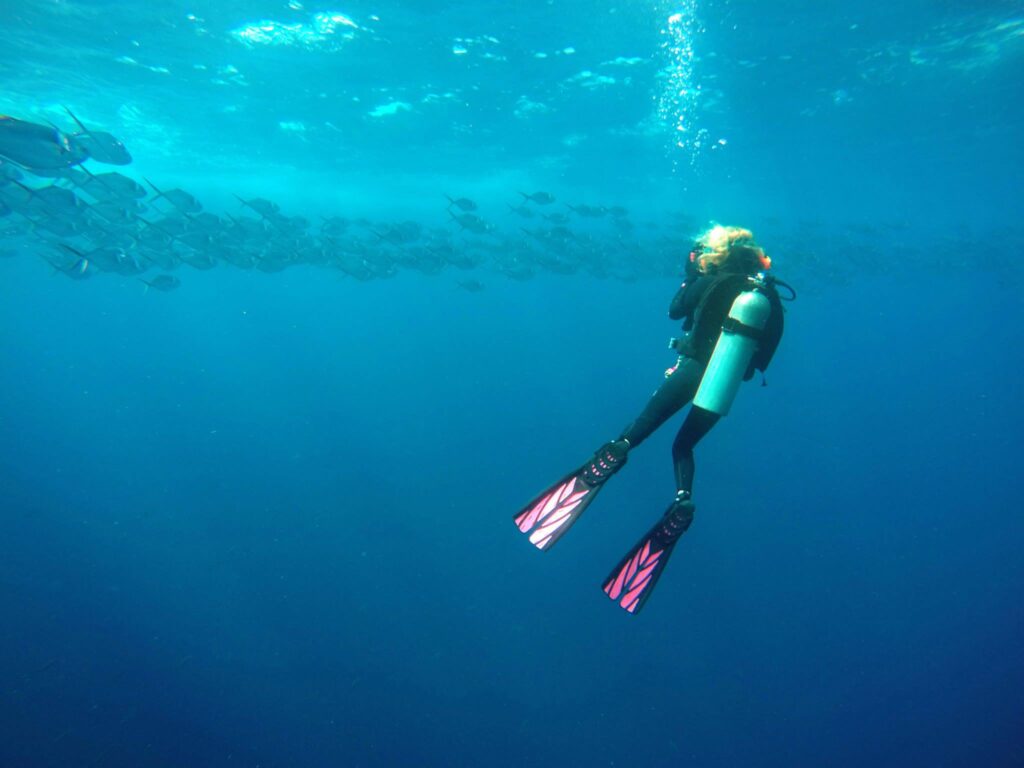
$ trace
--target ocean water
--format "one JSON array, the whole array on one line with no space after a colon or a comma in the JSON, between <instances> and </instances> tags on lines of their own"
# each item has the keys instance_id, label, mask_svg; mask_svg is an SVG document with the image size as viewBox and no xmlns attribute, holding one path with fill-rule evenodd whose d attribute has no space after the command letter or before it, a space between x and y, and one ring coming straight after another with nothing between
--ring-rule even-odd
<instances>
[{"instance_id":1,"label":"ocean water","mask_svg":"<svg viewBox=\"0 0 1024 768\"><path fill-rule=\"evenodd\" d=\"M121 172L147 188L141 207L121 220L58 235L44 227L73 214L22 200L0 226L0 767L91 766L1007 766L1024 764L1024 516L1020 516L1022 178L1024 9L1019 2L930 0L877 4L796 1L368 3L7 0L0 5L0 113L75 134L73 119L122 139L134 159L125 167L86 161L90 173ZM643 613L631 617L603 596L600 580L671 501L673 420L646 442L557 548L540 554L511 525L515 511L632 420L673 361L664 341L677 329L665 316L691 238L712 221L750 227L773 259L773 270L800 292L765 386L745 384L732 411L697 448L696 517ZM158 236L142 248L143 220L180 234L200 226L153 190L185 189L217 218L197 241ZM95 209L81 179L23 174L27 188L62 187ZM478 219L457 220L444 195L474 200ZM120 270L99 257L108 237L122 249ZM265 217L237 199L274 201L280 212ZM142 284L163 273L179 280L170 292ZM557 199L546 206L520 197L542 190Z\"/></svg>"}]
</instances>

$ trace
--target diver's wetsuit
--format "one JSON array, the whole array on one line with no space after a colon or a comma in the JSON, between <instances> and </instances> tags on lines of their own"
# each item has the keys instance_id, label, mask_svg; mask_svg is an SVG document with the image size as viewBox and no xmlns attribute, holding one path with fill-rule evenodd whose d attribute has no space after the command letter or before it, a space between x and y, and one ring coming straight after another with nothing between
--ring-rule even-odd
<instances>
[{"instance_id":1,"label":"diver's wetsuit","mask_svg":"<svg viewBox=\"0 0 1024 768\"><path fill-rule=\"evenodd\" d=\"M684 319L683 329L689 333L677 366L653 395L641 413L623 432L621 438L627 440L631 449L637 446L694 397L702 379L724 321L739 290L733 290L726 286L720 291L721 276L703 275L690 282L684 283L671 302L669 313L671 319ZM693 406L687 415L675 439L672 450L677 491L692 492L694 470L693 448L721 418L718 414ZM764 370L781 336L781 308L777 294L772 289L768 295L772 305L773 320L767 329L769 337L752 362L744 378L751 378L755 368ZM715 289L700 306L709 288ZM742 281L732 281L738 286ZM699 317L695 316L699 307Z\"/></svg>"},{"instance_id":2,"label":"diver's wetsuit","mask_svg":"<svg viewBox=\"0 0 1024 768\"><path fill-rule=\"evenodd\" d=\"M693 399L703 376L706 363L687 357L668 377L651 398L641 413L623 432L622 438L628 441L631 449L636 447L667 420ZM716 414L694 406L688 414L674 441L672 450L677 490L691 492L692 488L694 469L693 449L702 437L716 424L720 417Z\"/></svg>"}]
</instances>

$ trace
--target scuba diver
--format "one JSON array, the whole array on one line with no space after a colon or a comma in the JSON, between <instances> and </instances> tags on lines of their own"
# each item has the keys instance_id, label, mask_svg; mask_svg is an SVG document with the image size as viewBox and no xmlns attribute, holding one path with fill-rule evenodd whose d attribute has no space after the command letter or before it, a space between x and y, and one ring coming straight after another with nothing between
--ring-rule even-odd
<instances>
[{"instance_id":1,"label":"scuba diver","mask_svg":"<svg viewBox=\"0 0 1024 768\"><path fill-rule=\"evenodd\" d=\"M690 527L695 509L691 499L694 474L694 447L729 410L741 382L752 378L755 371L765 372L783 333L783 311L777 285L788 290L787 300L795 299L795 291L788 285L766 274L772 262L747 229L715 225L699 237L688 256L683 284L670 303L669 318L683 321L683 336L669 343L679 356L674 366L665 372L665 379L636 419L615 439L602 446L589 460L536 497L513 518L518 528L541 551L550 548L574 523L610 477L626 464L628 454L687 403L693 403L673 443L672 452L677 493L663 516L618 563L602 585L607 596L631 614L638 612L649 598L680 536Z\"/></svg>"}]
</instances>

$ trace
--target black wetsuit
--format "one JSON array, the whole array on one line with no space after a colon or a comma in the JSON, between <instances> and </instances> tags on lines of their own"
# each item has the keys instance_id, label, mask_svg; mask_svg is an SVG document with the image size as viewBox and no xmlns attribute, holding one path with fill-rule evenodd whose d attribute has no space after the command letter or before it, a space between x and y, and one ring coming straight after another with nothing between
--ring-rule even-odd
<instances>
[{"instance_id":1,"label":"black wetsuit","mask_svg":"<svg viewBox=\"0 0 1024 768\"><path fill-rule=\"evenodd\" d=\"M629 442L631 448L635 448L667 420L693 399L701 381L723 324L736 296L750 287L745 282L746 275L703 275L684 284L675 295L669 309L670 319L684 319L683 330L688 332L677 366L653 395L642 412L624 431L621 437ZM674 441L672 451L677 491L692 492L694 470L693 448L717 422L721 416L695 406L690 409ZM761 344L744 377L750 380L755 370L765 370L782 335L782 309L776 292L770 287L765 291L773 308Z\"/></svg>"}]
</instances>

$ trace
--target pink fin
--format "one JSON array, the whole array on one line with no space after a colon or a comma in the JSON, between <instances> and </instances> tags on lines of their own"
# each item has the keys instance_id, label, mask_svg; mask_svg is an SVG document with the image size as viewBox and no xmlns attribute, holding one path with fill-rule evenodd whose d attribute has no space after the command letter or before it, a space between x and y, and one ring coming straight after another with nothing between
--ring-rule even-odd
<instances>
[{"instance_id":1,"label":"pink fin","mask_svg":"<svg viewBox=\"0 0 1024 768\"><path fill-rule=\"evenodd\" d=\"M631 613L637 611L645 593L650 588L652 580L665 551L661 549L652 552L651 541L648 539L627 559L614 578L610 578L604 587L604 592L624 609Z\"/></svg>"},{"instance_id":2,"label":"pink fin","mask_svg":"<svg viewBox=\"0 0 1024 768\"><path fill-rule=\"evenodd\" d=\"M605 587L605 590L609 597L614 600L618 598L621 593L625 581L625 577L628 568L628 564L620 570L616 578Z\"/></svg>"},{"instance_id":3,"label":"pink fin","mask_svg":"<svg viewBox=\"0 0 1024 768\"><path fill-rule=\"evenodd\" d=\"M620 602L620 605L624 608L631 611L635 610L635 607L646 586L646 581L645 583L634 588L624 596Z\"/></svg>"},{"instance_id":4,"label":"pink fin","mask_svg":"<svg viewBox=\"0 0 1024 768\"><path fill-rule=\"evenodd\" d=\"M528 535L530 541L540 549L545 549L553 544L579 516L585 507L592 500L598 489L590 487L576 475L572 475L555 485L528 507L513 518L514 522L521 532Z\"/></svg>"},{"instance_id":5,"label":"pink fin","mask_svg":"<svg viewBox=\"0 0 1024 768\"><path fill-rule=\"evenodd\" d=\"M524 534L535 524L543 507L550 497L550 494L541 499L538 503L531 508L525 511L518 517L514 520Z\"/></svg>"},{"instance_id":6,"label":"pink fin","mask_svg":"<svg viewBox=\"0 0 1024 768\"><path fill-rule=\"evenodd\" d=\"M532 508L515 519L516 523L522 532L526 533L551 512L559 503L562 497L567 493L567 489L573 485L572 481L568 481L541 498Z\"/></svg>"}]
</instances>

